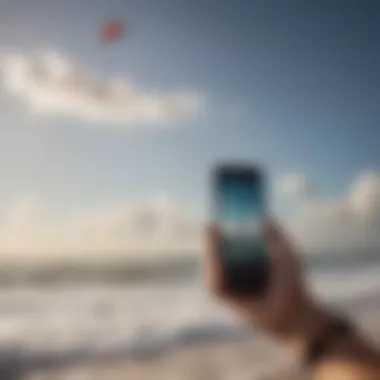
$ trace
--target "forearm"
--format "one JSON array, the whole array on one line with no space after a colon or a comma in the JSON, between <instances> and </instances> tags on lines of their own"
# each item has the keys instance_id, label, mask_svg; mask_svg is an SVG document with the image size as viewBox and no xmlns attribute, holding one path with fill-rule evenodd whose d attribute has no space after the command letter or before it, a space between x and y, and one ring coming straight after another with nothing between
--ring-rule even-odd
<instances>
[{"instance_id":1,"label":"forearm","mask_svg":"<svg viewBox=\"0 0 380 380\"><path fill-rule=\"evenodd\" d=\"M337 338L331 345L316 365L311 369L315 380L343 379L352 380L376 380L380 379L380 354L375 348L371 346L366 339L358 334L349 334L348 336Z\"/></svg>"},{"instance_id":2,"label":"forearm","mask_svg":"<svg viewBox=\"0 0 380 380\"><path fill-rule=\"evenodd\" d=\"M359 332L353 330L343 334L338 334L330 340L320 356L308 369L311 373L313 380L380 380L380 353L375 350L365 337L361 336ZM300 357L304 357L307 346L311 337L316 336L324 331L324 330L333 319L332 315L323 308L315 304L311 307L307 307L303 313L301 318L296 322L297 326L294 326L291 333L286 341L290 345L300 354Z\"/></svg>"}]
</instances>

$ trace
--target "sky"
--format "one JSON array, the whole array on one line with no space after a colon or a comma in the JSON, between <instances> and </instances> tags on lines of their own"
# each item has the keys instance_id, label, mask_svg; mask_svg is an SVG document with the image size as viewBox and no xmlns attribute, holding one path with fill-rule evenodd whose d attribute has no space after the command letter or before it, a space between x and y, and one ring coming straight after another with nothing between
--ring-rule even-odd
<instances>
[{"instance_id":1,"label":"sky","mask_svg":"<svg viewBox=\"0 0 380 380\"><path fill-rule=\"evenodd\" d=\"M303 246L316 250L380 244L377 232L380 228L379 129L380 55L378 50L380 5L376 0L326 0L314 1L236 0L232 3L224 0L108 0L1 0L0 5L0 167L0 257L36 260L78 255L93 258L96 252L113 251L117 255L132 255L143 252L199 250L201 225L209 214L209 178L211 166L220 159L247 159L265 166L269 180L273 212L286 222ZM117 17L126 21L126 36L116 44L103 44L98 37L103 21Z\"/></svg>"}]
</instances>

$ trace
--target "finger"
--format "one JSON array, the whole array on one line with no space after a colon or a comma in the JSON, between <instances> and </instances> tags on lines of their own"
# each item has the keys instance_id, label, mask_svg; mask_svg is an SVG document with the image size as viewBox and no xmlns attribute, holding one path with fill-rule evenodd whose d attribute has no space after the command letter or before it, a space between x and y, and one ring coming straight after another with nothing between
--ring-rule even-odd
<instances>
[{"instance_id":1,"label":"finger","mask_svg":"<svg viewBox=\"0 0 380 380\"><path fill-rule=\"evenodd\" d=\"M218 229L216 225L213 224L208 227L206 234L207 250L206 256L206 260L212 267L216 267L220 266L221 257L220 246L220 234Z\"/></svg>"},{"instance_id":2,"label":"finger","mask_svg":"<svg viewBox=\"0 0 380 380\"><path fill-rule=\"evenodd\" d=\"M278 225L273 222L267 225L267 234L269 255L273 288L273 292L276 293L276 298L285 299L285 294L299 282L302 271L301 269L299 260L292 245L287 236L283 233Z\"/></svg>"},{"instance_id":3,"label":"finger","mask_svg":"<svg viewBox=\"0 0 380 380\"><path fill-rule=\"evenodd\" d=\"M296 275L298 271L298 260L294 252L294 250L289 240L278 224L273 221L268 221L265 228L265 234L268 247L268 253L270 262L272 282L275 284L278 283L284 284L290 281L290 279Z\"/></svg>"},{"instance_id":4,"label":"finger","mask_svg":"<svg viewBox=\"0 0 380 380\"><path fill-rule=\"evenodd\" d=\"M205 260L206 274L206 278L212 291L217 294L220 294L222 291L222 285L223 281L222 276L222 264L220 244L220 237L218 229L215 225L211 225L207 230L206 235L207 250Z\"/></svg>"},{"instance_id":5,"label":"finger","mask_svg":"<svg viewBox=\"0 0 380 380\"><path fill-rule=\"evenodd\" d=\"M279 261L288 260L294 256L294 250L291 243L286 235L281 228L279 224L272 220L268 220L265 224L264 229L264 234L266 241L268 245L268 250L273 253L273 258L275 262Z\"/></svg>"},{"instance_id":6,"label":"finger","mask_svg":"<svg viewBox=\"0 0 380 380\"><path fill-rule=\"evenodd\" d=\"M264 224L264 234L267 241L271 243L275 242L277 243L281 242L285 242L285 237L278 223L277 223L272 219L268 219Z\"/></svg>"}]
</instances>

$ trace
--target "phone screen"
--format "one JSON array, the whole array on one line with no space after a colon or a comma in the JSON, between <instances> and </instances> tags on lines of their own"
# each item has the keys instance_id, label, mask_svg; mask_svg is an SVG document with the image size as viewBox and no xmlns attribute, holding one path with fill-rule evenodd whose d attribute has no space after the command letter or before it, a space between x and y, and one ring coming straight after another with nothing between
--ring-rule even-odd
<instances>
[{"instance_id":1,"label":"phone screen","mask_svg":"<svg viewBox=\"0 0 380 380\"><path fill-rule=\"evenodd\" d=\"M265 241L263 228L266 215L265 193L262 173L258 169L237 167L233 168L229 167L220 170L217 179L216 198L217 202L216 211L217 222L221 235L221 249L230 289L250 289L262 287L266 274L266 263L267 259Z\"/></svg>"}]
</instances>

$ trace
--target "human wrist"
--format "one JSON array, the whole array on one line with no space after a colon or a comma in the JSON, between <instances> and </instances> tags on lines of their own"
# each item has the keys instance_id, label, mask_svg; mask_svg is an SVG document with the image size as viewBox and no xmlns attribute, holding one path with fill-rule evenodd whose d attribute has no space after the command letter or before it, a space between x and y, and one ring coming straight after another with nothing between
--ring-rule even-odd
<instances>
[{"instance_id":1,"label":"human wrist","mask_svg":"<svg viewBox=\"0 0 380 380\"><path fill-rule=\"evenodd\" d=\"M331 322L334 318L333 312L331 312L324 306L314 300L311 300L306 303L298 321L296 322L298 326L295 326L294 333L295 337L301 340L307 340L311 337L313 337L324 331L324 330Z\"/></svg>"},{"instance_id":2,"label":"human wrist","mask_svg":"<svg viewBox=\"0 0 380 380\"><path fill-rule=\"evenodd\" d=\"M284 343L288 346L296 350L299 355L303 355L312 339L321 334L322 334L327 327L334 319L333 313L329 312L323 305L310 298L307 298L302 301L297 309L293 313L293 318L290 319L286 327L276 335L285 342Z\"/></svg>"}]
</instances>

